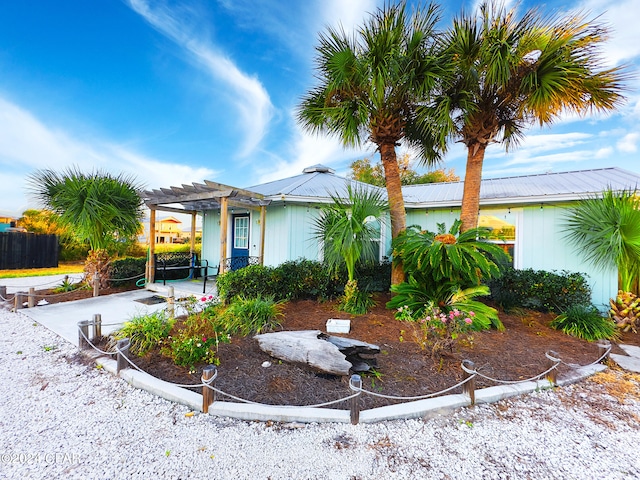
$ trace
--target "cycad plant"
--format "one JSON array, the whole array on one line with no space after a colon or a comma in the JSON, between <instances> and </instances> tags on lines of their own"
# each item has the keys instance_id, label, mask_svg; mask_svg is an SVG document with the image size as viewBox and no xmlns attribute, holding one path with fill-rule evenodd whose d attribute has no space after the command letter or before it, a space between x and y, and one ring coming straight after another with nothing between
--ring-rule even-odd
<instances>
[{"instance_id":1,"label":"cycad plant","mask_svg":"<svg viewBox=\"0 0 640 480\"><path fill-rule=\"evenodd\" d=\"M593 197L580 201L576 206L569 209L565 219L565 230L567 239L575 246L576 250L582 253L587 261L604 270L617 268L620 279L620 287L625 292L631 291L634 283L638 278L640 271L640 205L636 191L627 190L615 191L610 188L602 193L602 196Z\"/></svg>"},{"instance_id":2,"label":"cycad plant","mask_svg":"<svg viewBox=\"0 0 640 480\"><path fill-rule=\"evenodd\" d=\"M331 194L332 203L320 207L320 214L314 222L313 230L315 237L323 244L325 261L334 272L344 264L347 270L348 282L345 288L345 295L341 303L342 309L350 313L364 313L367 308L367 303L358 289L355 273L356 266L359 261L372 261L376 252L375 241L379 239L379 223L384 221L383 214L389 210L382 189L362 186L356 187L346 184L347 198L343 198L337 194Z\"/></svg>"},{"instance_id":3,"label":"cycad plant","mask_svg":"<svg viewBox=\"0 0 640 480\"><path fill-rule=\"evenodd\" d=\"M485 227L470 229L460 234L461 220L456 220L448 232L444 224L438 224L438 233L423 231L415 226L409 227L406 232L393 242L394 255L401 258L408 276L407 282L390 288L396 294L386 307L397 309L407 305L417 319L423 314L426 304L433 302L442 309L458 308L462 310L474 310L478 314L478 327L492 325L499 329L503 328L495 310L472 299L478 296L489 295L488 287L480 285L480 281L499 277L500 273L499 265L509 257L498 245L486 241L491 231Z\"/></svg>"}]
</instances>

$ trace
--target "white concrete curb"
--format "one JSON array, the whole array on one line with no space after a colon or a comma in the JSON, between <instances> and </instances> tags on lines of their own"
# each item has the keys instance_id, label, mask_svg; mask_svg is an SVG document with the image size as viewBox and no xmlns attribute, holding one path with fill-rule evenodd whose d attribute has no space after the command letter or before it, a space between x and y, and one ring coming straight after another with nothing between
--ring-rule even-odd
<instances>
[{"instance_id":1,"label":"white concrete curb","mask_svg":"<svg viewBox=\"0 0 640 480\"><path fill-rule=\"evenodd\" d=\"M208 408L209 414L251 421L274 421L288 423L350 423L350 410L296 406L273 406L261 404L251 404L232 402L216 401ZM432 398L360 411L360 423L373 423L390 420L431 417L471 405L468 395L461 394L452 394ZM188 406L192 410L202 412L202 395L156 378L150 375L131 368L121 370L119 376L130 384L165 399ZM547 379L536 381L531 381L508 385L502 385L475 390L475 404L492 403L508 398L555 387ZM606 365L597 364L576 368L573 375L557 380L557 386L562 386L577 382L606 369ZM106 357L94 357L96 363L112 374L116 375L116 361Z\"/></svg>"}]
</instances>

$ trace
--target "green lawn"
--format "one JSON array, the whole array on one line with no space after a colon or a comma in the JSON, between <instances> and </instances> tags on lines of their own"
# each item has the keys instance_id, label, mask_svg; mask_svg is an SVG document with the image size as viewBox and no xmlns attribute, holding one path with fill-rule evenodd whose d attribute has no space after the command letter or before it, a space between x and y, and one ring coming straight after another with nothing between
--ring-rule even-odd
<instances>
[{"instance_id":1,"label":"green lawn","mask_svg":"<svg viewBox=\"0 0 640 480\"><path fill-rule=\"evenodd\" d=\"M65 263L61 262L57 268L22 269L10 270L0 270L0 278L14 278L51 275L62 274L83 273L84 263L74 262Z\"/></svg>"}]
</instances>

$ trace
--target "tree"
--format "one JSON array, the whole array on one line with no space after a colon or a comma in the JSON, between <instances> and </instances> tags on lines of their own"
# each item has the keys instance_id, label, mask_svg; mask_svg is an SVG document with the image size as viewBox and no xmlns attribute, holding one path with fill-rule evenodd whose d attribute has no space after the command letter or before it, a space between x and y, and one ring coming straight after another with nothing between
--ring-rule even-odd
<instances>
[{"instance_id":1,"label":"tree","mask_svg":"<svg viewBox=\"0 0 640 480\"><path fill-rule=\"evenodd\" d=\"M30 209L23 212L22 216L18 221L18 225L25 228L29 232L44 234L53 234L58 236L61 248L60 257L63 260L77 260L85 258L89 247L86 242L79 242L73 234L73 230L68 226L63 224L59 215L52 211L48 210L40 210Z\"/></svg>"},{"instance_id":2,"label":"tree","mask_svg":"<svg viewBox=\"0 0 640 480\"><path fill-rule=\"evenodd\" d=\"M74 167L72 167L60 173L48 169L38 170L28 176L27 180L30 193L46 208L58 214L63 225L68 226L78 240L88 242L91 250L85 268L88 274L98 271L106 278L108 273L109 251L117 241L129 239L138 233L143 215L142 200L139 194L141 188L132 177L123 175L114 176L103 171L95 171L87 175ZM94 268L88 268L92 264Z\"/></svg>"},{"instance_id":3,"label":"tree","mask_svg":"<svg viewBox=\"0 0 640 480\"><path fill-rule=\"evenodd\" d=\"M450 141L461 141L468 149L461 214L462 230L477 227L480 186L485 150L490 143L504 143L508 151L524 136L526 127L536 122L542 126L550 124L565 112L584 114L591 111L610 111L621 102L625 75L622 67L604 68L599 48L609 32L604 25L586 19L584 15L573 14L562 17L544 17L535 10L529 10L518 20L515 9L508 10L495 3L484 3L478 8L479 15L462 14L454 19L453 25L442 37L442 55L453 68L453 75L443 79L436 101L423 107L422 116L435 119L433 135L427 138L439 138L434 147L443 152Z\"/></svg>"},{"instance_id":4,"label":"tree","mask_svg":"<svg viewBox=\"0 0 640 480\"><path fill-rule=\"evenodd\" d=\"M453 169L436 169L423 174L418 173L413 167L409 154L405 154L397 159L400 175L401 185L408 185L447 182L456 182L461 179L454 173ZM386 183L383 167L381 163L377 163L372 166L370 159L366 158L353 161L350 165L351 172L348 177L361 182L378 186L385 187Z\"/></svg>"},{"instance_id":5,"label":"tree","mask_svg":"<svg viewBox=\"0 0 640 480\"><path fill-rule=\"evenodd\" d=\"M298 120L303 127L314 133L327 133L339 137L345 146L354 147L369 141L375 144L381 156L390 210L392 238L406 229L406 218L399 171L395 148L401 141L416 148L427 164L434 160L430 150L431 142L425 137L432 131L427 124L429 120L416 114L416 107L425 100L434 87L442 69L435 53L433 35L439 16L437 7L431 3L425 10L416 10L409 16L404 2L398 5L388 5L374 13L354 35L347 34L342 28L335 29L329 28L326 33L320 35L316 63L319 85L304 95L298 110ZM394 261L392 284L400 283L404 277L401 264Z\"/></svg>"},{"instance_id":6,"label":"tree","mask_svg":"<svg viewBox=\"0 0 640 480\"><path fill-rule=\"evenodd\" d=\"M640 203L635 191L624 191L616 192L610 189L602 193L602 198L594 197L583 200L568 210L565 220L565 230L569 241L583 254L587 261L602 269L617 268L622 290L629 293L640 273Z\"/></svg>"},{"instance_id":7,"label":"tree","mask_svg":"<svg viewBox=\"0 0 640 480\"><path fill-rule=\"evenodd\" d=\"M345 288L345 296L342 302L343 309L351 313L366 313L358 310L362 303L355 276L355 269L358 262L362 260L374 261L374 242L379 239L380 232L377 224L383 221L382 215L389 210L381 190L373 188L367 189L363 187L354 189L349 183L347 189L347 199L342 199L337 193L330 196L333 203L320 207L320 215L315 219L313 229L315 237L319 239L323 245L325 262L334 270L344 264L347 270L348 282Z\"/></svg>"}]
</instances>

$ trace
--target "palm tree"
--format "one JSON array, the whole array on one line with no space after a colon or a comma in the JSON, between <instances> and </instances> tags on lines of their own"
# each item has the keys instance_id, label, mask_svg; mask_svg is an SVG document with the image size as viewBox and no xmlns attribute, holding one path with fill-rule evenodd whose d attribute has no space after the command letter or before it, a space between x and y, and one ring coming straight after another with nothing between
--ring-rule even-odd
<instances>
[{"instance_id":1,"label":"palm tree","mask_svg":"<svg viewBox=\"0 0 640 480\"><path fill-rule=\"evenodd\" d=\"M134 237L140 229L140 222L143 217L142 200L139 194L141 188L132 177L123 175L114 176L104 172L98 171L88 174L82 172L75 167L71 167L61 173L48 169L39 170L27 176L28 187L34 197L46 208L58 214L62 223L70 228L76 238L81 242L88 242L91 250L85 268L90 278L95 271L100 272L106 286L109 258L108 251L117 241Z\"/></svg>"},{"instance_id":2,"label":"palm tree","mask_svg":"<svg viewBox=\"0 0 640 480\"><path fill-rule=\"evenodd\" d=\"M323 246L325 262L335 271L342 265L346 266L348 277L343 304L350 308L359 295L355 273L357 263L362 260L367 261L374 261L375 241L379 239L378 223L383 221L383 214L389 210L381 189L360 187L354 188L347 183L347 199L343 199L337 194L331 195L332 203L321 207L319 216L315 219L313 229L315 237L319 239ZM351 313L365 313L358 311L351 311Z\"/></svg>"},{"instance_id":3,"label":"palm tree","mask_svg":"<svg viewBox=\"0 0 640 480\"><path fill-rule=\"evenodd\" d=\"M424 138L431 131L425 119L416 115L416 106L425 100L433 88L440 73L439 59L434 53L434 29L439 17L437 6L431 4L424 11L418 10L409 15L404 2L398 5L388 5L378 11L353 35L347 34L342 28L336 29L329 28L326 33L320 35L316 61L319 85L307 93L299 106L298 119L303 127L314 133L327 133L339 137L345 146L357 147L370 140L377 146L384 169L391 219L392 239L406 228L406 215L395 148L402 141L418 150L427 165L436 160L428 147L433 143ZM401 265L394 261L392 284L400 283L404 277Z\"/></svg>"},{"instance_id":4,"label":"palm tree","mask_svg":"<svg viewBox=\"0 0 640 480\"><path fill-rule=\"evenodd\" d=\"M588 20L582 15L568 15L564 17L544 17L535 10L529 10L518 20L515 9L507 10L501 5L492 2L481 4L478 16L464 13L454 19L453 25L442 37L442 54L453 68L453 76L442 81L441 90L434 103L423 107L422 115L435 119L433 135L439 137L434 147L443 152L450 141L461 141L467 148L467 161L461 213L462 230L477 227L482 166L487 146L493 142L504 143L508 151L524 136L526 127L536 122L542 126L550 124L564 112L583 114L592 111L610 111L621 102L625 75L622 67L604 69L599 49L608 32L604 25Z\"/></svg>"},{"instance_id":5,"label":"palm tree","mask_svg":"<svg viewBox=\"0 0 640 480\"><path fill-rule=\"evenodd\" d=\"M604 269L617 268L620 279L620 287L625 292L630 292L640 273L640 203L635 191L623 191L617 192L609 189L602 193L602 198L596 197L583 200L568 210L565 220L565 228L568 240L583 254L588 261L597 267Z\"/></svg>"}]
</instances>

